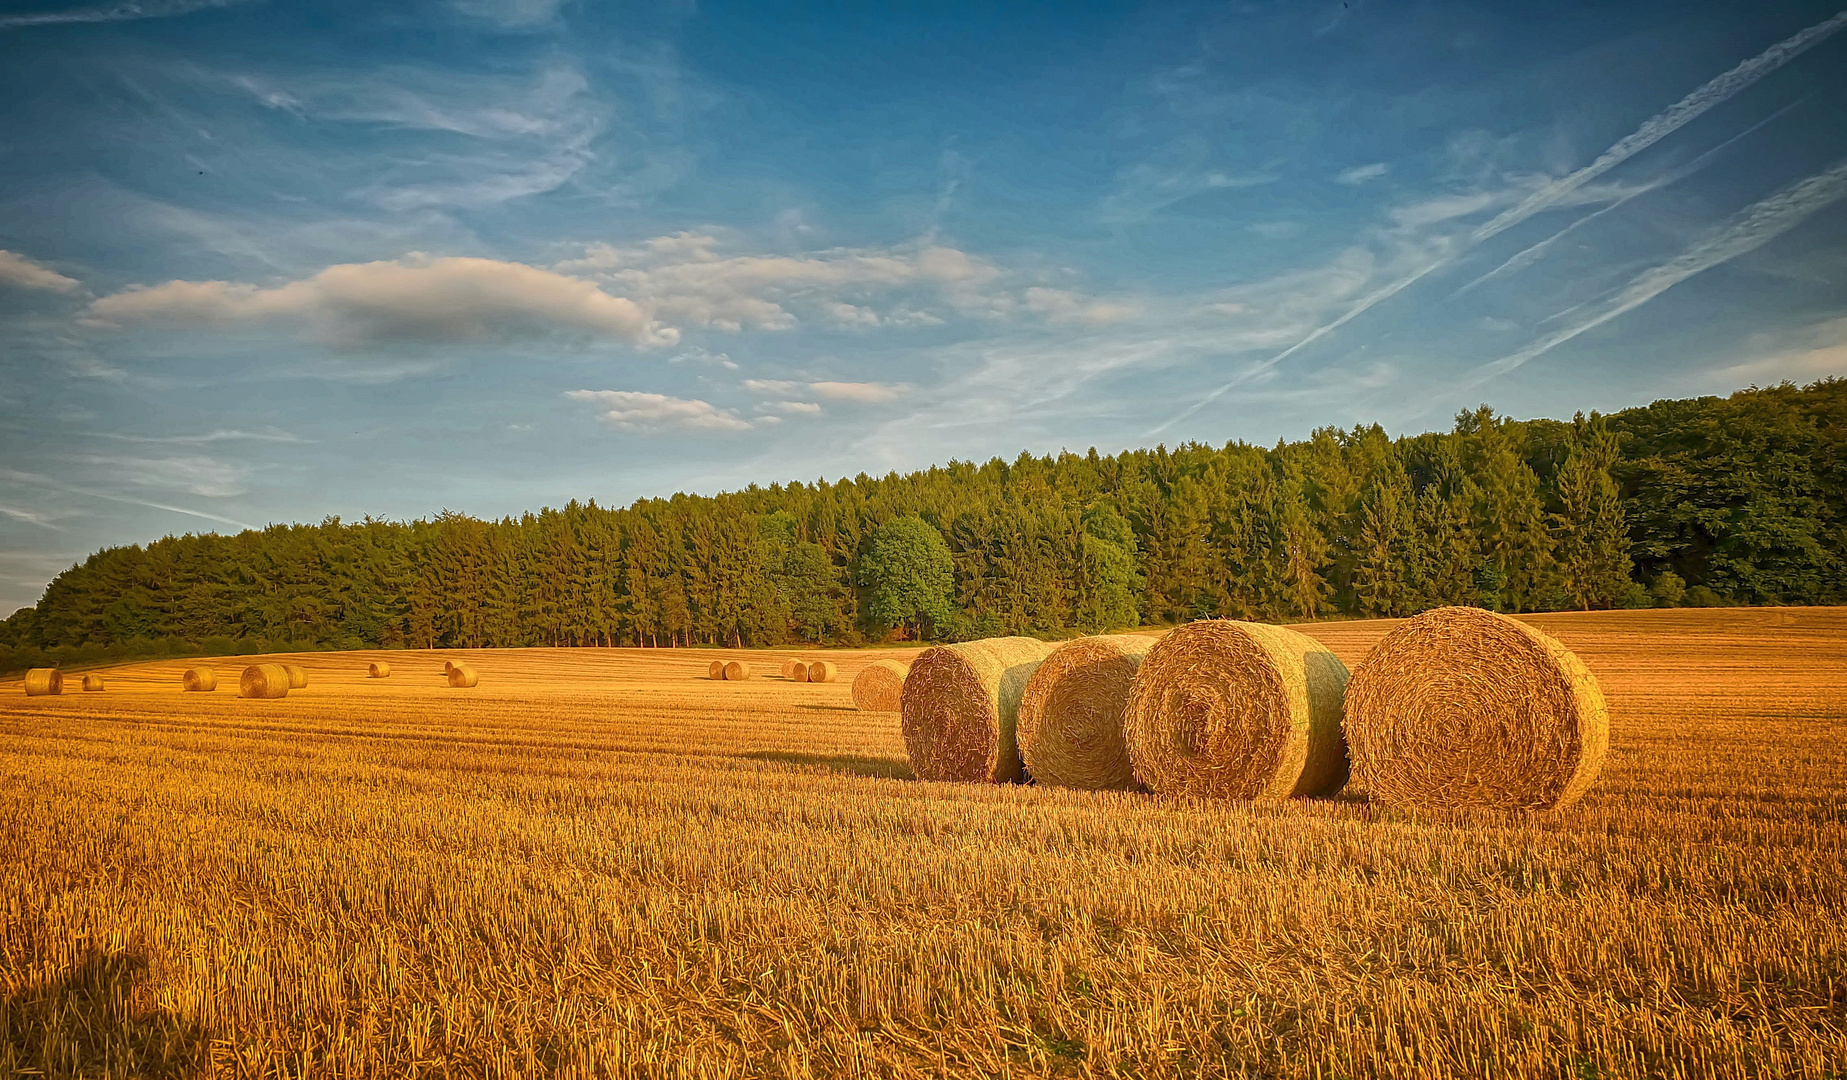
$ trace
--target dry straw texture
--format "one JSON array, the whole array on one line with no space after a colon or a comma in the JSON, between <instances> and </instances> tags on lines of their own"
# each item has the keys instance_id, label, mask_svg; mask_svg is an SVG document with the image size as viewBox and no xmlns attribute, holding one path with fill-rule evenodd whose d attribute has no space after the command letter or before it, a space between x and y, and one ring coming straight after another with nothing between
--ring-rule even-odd
<instances>
[{"instance_id":1,"label":"dry straw texture","mask_svg":"<svg viewBox=\"0 0 1847 1080\"><path fill-rule=\"evenodd\" d=\"M1020 752L1025 769L1036 783L1093 790L1130 790L1138 787L1124 737L1124 714L1136 673L1156 640L1149 636L1124 634L1083 638L1060 646L1031 676L1020 702L1017 729Z\"/></svg>"},{"instance_id":2,"label":"dry straw texture","mask_svg":"<svg viewBox=\"0 0 1847 1080\"><path fill-rule=\"evenodd\" d=\"M304 689L308 684L306 669L297 665L285 665L288 677L288 684L290 689Z\"/></svg>"},{"instance_id":3,"label":"dry straw texture","mask_svg":"<svg viewBox=\"0 0 1847 1080\"><path fill-rule=\"evenodd\" d=\"M1334 793L1347 781L1348 761L1341 735L1342 696L1349 676L1344 664L1316 640L1283 627L1230 620L1204 620L1177 628L1149 650L1136 677L1125 717L1125 735L1137 779L1162 794L1241 799L1273 799Z\"/></svg>"},{"instance_id":4,"label":"dry straw texture","mask_svg":"<svg viewBox=\"0 0 1847 1080\"><path fill-rule=\"evenodd\" d=\"M453 661L446 660L444 661L443 670L445 675L449 674L453 669L456 666Z\"/></svg>"},{"instance_id":5,"label":"dry straw texture","mask_svg":"<svg viewBox=\"0 0 1847 1080\"><path fill-rule=\"evenodd\" d=\"M41 696L62 694L62 673L56 668L32 668L27 671L24 681L25 693L29 696Z\"/></svg>"},{"instance_id":6,"label":"dry straw texture","mask_svg":"<svg viewBox=\"0 0 1847 1080\"><path fill-rule=\"evenodd\" d=\"M1031 638L1007 637L930 648L918 657L905 681L901 704L901 727L912 768L918 779L1009 783L1022 778L1015 729L1019 700L1031 675L1052 650L1052 645Z\"/></svg>"},{"instance_id":7,"label":"dry straw texture","mask_svg":"<svg viewBox=\"0 0 1847 1080\"><path fill-rule=\"evenodd\" d=\"M807 664L807 681L814 683L829 683L837 681L838 669L836 664L826 661L815 661Z\"/></svg>"},{"instance_id":8,"label":"dry straw texture","mask_svg":"<svg viewBox=\"0 0 1847 1080\"><path fill-rule=\"evenodd\" d=\"M286 697L293 684L288 666L275 664L260 664L246 667L242 673L239 682L239 696L244 698L267 699L278 699Z\"/></svg>"},{"instance_id":9,"label":"dry straw texture","mask_svg":"<svg viewBox=\"0 0 1847 1080\"><path fill-rule=\"evenodd\" d=\"M708 679L715 681L723 681L726 677L725 662L721 660L712 660L708 666Z\"/></svg>"},{"instance_id":10,"label":"dry straw texture","mask_svg":"<svg viewBox=\"0 0 1847 1080\"><path fill-rule=\"evenodd\" d=\"M805 666L802 661L791 658L783 660L780 666L780 673L782 678L787 679L792 679L794 670L798 665Z\"/></svg>"},{"instance_id":11,"label":"dry straw texture","mask_svg":"<svg viewBox=\"0 0 1847 1080\"><path fill-rule=\"evenodd\" d=\"M215 691L217 681L215 670L208 668L187 668L182 675L182 689L186 692L208 692Z\"/></svg>"},{"instance_id":12,"label":"dry straw texture","mask_svg":"<svg viewBox=\"0 0 1847 1080\"><path fill-rule=\"evenodd\" d=\"M105 690L105 680L100 674L86 674L82 680L82 689L87 692L96 692Z\"/></svg>"},{"instance_id":13,"label":"dry straw texture","mask_svg":"<svg viewBox=\"0 0 1847 1080\"><path fill-rule=\"evenodd\" d=\"M749 679L752 675L752 669L749 664L735 660L723 664L723 678L727 681L741 681Z\"/></svg>"},{"instance_id":14,"label":"dry straw texture","mask_svg":"<svg viewBox=\"0 0 1847 1080\"><path fill-rule=\"evenodd\" d=\"M1609 715L1599 683L1582 661L1554 638L1515 619L1476 608L1448 607L1423 613L1394 628L1357 667L1347 695L1345 725L1358 783L1376 801L1441 809L1466 807L1552 809L1568 805L1586 792L1598 777L1609 746Z\"/></svg>"},{"instance_id":15,"label":"dry straw texture","mask_svg":"<svg viewBox=\"0 0 1847 1080\"><path fill-rule=\"evenodd\" d=\"M377 661L368 664L368 678L386 678L390 676L391 670L389 663L381 661Z\"/></svg>"},{"instance_id":16,"label":"dry straw texture","mask_svg":"<svg viewBox=\"0 0 1847 1080\"><path fill-rule=\"evenodd\" d=\"M864 667L852 681L851 690L854 705L862 711L895 712L901 710L902 694L905 680L911 664L894 660L878 660Z\"/></svg>"},{"instance_id":17,"label":"dry straw texture","mask_svg":"<svg viewBox=\"0 0 1847 1080\"><path fill-rule=\"evenodd\" d=\"M471 688L478 685L478 673L470 667L464 664L453 664L450 669L447 676L448 685L453 688Z\"/></svg>"}]
</instances>

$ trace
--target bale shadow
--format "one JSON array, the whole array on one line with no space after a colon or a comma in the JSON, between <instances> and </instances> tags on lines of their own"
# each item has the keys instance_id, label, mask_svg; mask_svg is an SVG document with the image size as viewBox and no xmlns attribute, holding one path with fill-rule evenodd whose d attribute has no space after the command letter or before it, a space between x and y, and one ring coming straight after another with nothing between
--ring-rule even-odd
<instances>
[{"instance_id":1,"label":"bale shadow","mask_svg":"<svg viewBox=\"0 0 1847 1080\"><path fill-rule=\"evenodd\" d=\"M856 712L861 711L855 706L836 706L805 704L798 704L796 708L813 711L842 712Z\"/></svg>"},{"instance_id":2,"label":"bale shadow","mask_svg":"<svg viewBox=\"0 0 1847 1080\"><path fill-rule=\"evenodd\" d=\"M201 1027L154 1005L152 992L138 986L147 965L144 959L132 953L103 954L98 952L60 975L24 989L0 1001L0 1074L63 1077L181 1077L197 1075L205 1069L206 1034Z\"/></svg>"},{"instance_id":3,"label":"bale shadow","mask_svg":"<svg viewBox=\"0 0 1847 1080\"><path fill-rule=\"evenodd\" d=\"M820 755L783 751L753 751L735 755L745 759L794 765L815 766L850 775L890 779L907 780L916 779L908 763L893 760L850 755Z\"/></svg>"}]
</instances>

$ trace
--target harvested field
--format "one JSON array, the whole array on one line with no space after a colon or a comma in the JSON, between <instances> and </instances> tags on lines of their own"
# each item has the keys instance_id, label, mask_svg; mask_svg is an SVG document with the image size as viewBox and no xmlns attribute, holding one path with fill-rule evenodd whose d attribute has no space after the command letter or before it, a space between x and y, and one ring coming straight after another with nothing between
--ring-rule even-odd
<instances>
[{"instance_id":1,"label":"harvested field","mask_svg":"<svg viewBox=\"0 0 1847 1080\"><path fill-rule=\"evenodd\" d=\"M311 654L261 659L305 667L310 688L278 701L179 692L184 661L109 668L109 694L27 698L17 678L0 688L0 1075L741 1076L1813 1077L1847 1074L1847 609L1757 609L1536 616L1598 676L1611 706L1611 750L1600 780L1581 801L1549 815L1376 808L1361 795L1255 804L911 780L896 715L853 710L849 682L867 662L914 651L828 652L840 682L708 681L713 656L775 666L787 653L696 650L548 650ZM1299 626L1353 666L1392 622ZM477 691L452 695L438 677L447 658L481 672ZM368 681L370 661L389 661L394 677Z\"/></svg>"}]
</instances>

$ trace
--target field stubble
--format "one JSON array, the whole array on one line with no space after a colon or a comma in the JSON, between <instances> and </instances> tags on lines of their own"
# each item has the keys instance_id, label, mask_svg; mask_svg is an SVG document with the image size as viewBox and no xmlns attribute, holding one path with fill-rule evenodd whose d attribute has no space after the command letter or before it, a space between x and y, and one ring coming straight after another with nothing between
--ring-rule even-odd
<instances>
[{"instance_id":1,"label":"field stubble","mask_svg":"<svg viewBox=\"0 0 1847 1080\"><path fill-rule=\"evenodd\" d=\"M218 693L180 694L180 662L111 669L106 693L27 699L14 681L0 694L0 1075L849 1076L1709 1077L1847 1076L1847 609L1560 614L1533 619L1579 653L1600 678L1613 708L1612 754L1585 800L1555 815L1420 814L1368 806L1362 793L1270 804L1185 802L1128 794L912 781L895 715L853 712L848 684L879 652L838 653L840 683L709 682L711 651L572 650L302 654L310 686L278 701L241 700L223 689L242 663L222 661ZM1390 622L1303 626L1353 665ZM443 658L473 663L478 689L446 688ZM366 663L383 659L392 677L368 681ZM773 672L780 655L738 654Z\"/></svg>"}]
</instances>

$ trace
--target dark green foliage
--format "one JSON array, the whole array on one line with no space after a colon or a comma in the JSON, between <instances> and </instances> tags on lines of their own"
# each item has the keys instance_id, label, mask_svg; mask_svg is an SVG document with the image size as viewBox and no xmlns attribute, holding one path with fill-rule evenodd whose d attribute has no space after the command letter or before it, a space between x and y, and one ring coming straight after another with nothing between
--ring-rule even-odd
<instances>
[{"instance_id":1,"label":"dark green foliage","mask_svg":"<svg viewBox=\"0 0 1847 1080\"><path fill-rule=\"evenodd\" d=\"M947 640L1016 632L1051 636L1208 616L1274 619L1335 614L1404 615L1445 603L1471 603L1512 612L1561 607L1841 602L1847 541L1847 382L1834 380L1652 405L1574 422L1504 420L1485 407L1458 416L1453 430L1392 440L1379 426L1318 430L1307 441L1266 449L1237 444L949 464L922 472L643 501L617 511L580 503L493 522L447 512L431 520L283 525L231 536L189 535L99 552L54 580L39 603L0 622L0 668L141 656L361 647L855 643L897 630Z\"/></svg>"}]
</instances>

